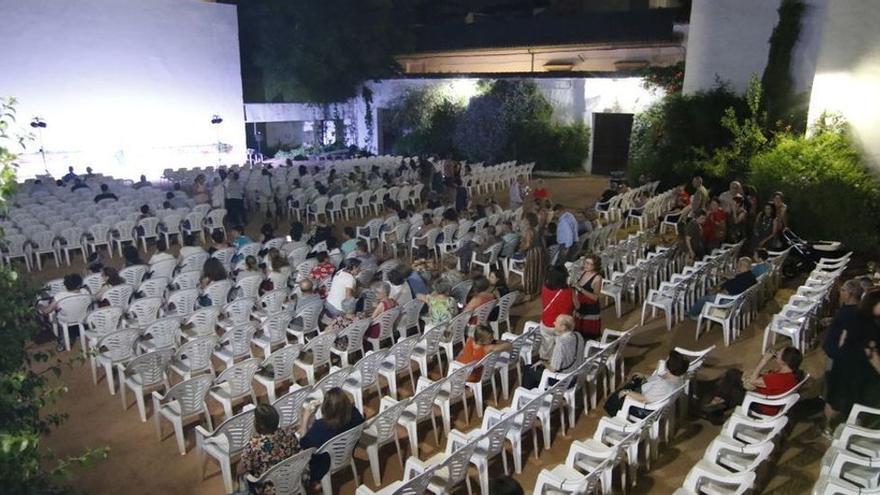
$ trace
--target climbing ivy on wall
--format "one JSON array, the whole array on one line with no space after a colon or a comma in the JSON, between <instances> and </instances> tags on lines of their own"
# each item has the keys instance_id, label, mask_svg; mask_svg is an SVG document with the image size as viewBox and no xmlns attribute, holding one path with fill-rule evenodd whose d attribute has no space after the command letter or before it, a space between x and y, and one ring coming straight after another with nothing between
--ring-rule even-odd
<instances>
[{"instance_id":1,"label":"climbing ivy on wall","mask_svg":"<svg viewBox=\"0 0 880 495\"><path fill-rule=\"evenodd\" d=\"M763 106L767 114L767 127L801 132L806 130L807 105L808 101L805 94L794 94L793 79L791 73L793 51L801 32L801 20L806 7L801 0L783 0L778 10L779 20L770 38L770 47L767 64L761 82L764 95Z\"/></svg>"}]
</instances>

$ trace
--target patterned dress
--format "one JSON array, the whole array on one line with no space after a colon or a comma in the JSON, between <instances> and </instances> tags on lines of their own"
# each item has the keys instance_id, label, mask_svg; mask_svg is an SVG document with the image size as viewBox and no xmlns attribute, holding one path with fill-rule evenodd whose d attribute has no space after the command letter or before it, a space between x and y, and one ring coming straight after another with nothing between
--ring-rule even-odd
<instances>
[{"instance_id":1,"label":"patterned dress","mask_svg":"<svg viewBox=\"0 0 880 495\"><path fill-rule=\"evenodd\" d=\"M253 476L257 477L281 461L295 454L300 450L297 438L294 434L294 426L292 425L286 428L282 428L269 435L258 435L252 438L245 447L241 457L241 461L245 471ZM273 486L254 487L256 493L264 495L273 495L275 492Z\"/></svg>"}]
</instances>

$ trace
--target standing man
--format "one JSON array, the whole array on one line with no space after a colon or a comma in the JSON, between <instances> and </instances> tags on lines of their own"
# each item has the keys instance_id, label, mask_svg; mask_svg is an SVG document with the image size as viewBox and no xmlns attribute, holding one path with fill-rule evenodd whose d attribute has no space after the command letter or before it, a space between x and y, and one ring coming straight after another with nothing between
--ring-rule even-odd
<instances>
[{"instance_id":1,"label":"standing man","mask_svg":"<svg viewBox=\"0 0 880 495\"><path fill-rule=\"evenodd\" d=\"M561 247L558 261L559 265L570 260L578 254L573 249L578 239L578 225L574 214L569 211L559 203L554 206L554 211L558 217L556 235L557 244Z\"/></svg>"},{"instance_id":2,"label":"standing man","mask_svg":"<svg viewBox=\"0 0 880 495\"><path fill-rule=\"evenodd\" d=\"M707 190L703 185L703 180L700 174L695 174L692 180L692 185L694 189L691 199L691 207L692 215L695 219L697 210L705 210L708 205L709 195Z\"/></svg>"},{"instance_id":3,"label":"standing man","mask_svg":"<svg viewBox=\"0 0 880 495\"><path fill-rule=\"evenodd\" d=\"M267 220L270 219L276 222L276 197L277 187L274 183L274 178L271 172L271 165L266 165L261 172L261 178L258 185L259 201L261 208L265 215Z\"/></svg>"},{"instance_id":4,"label":"standing man","mask_svg":"<svg viewBox=\"0 0 880 495\"><path fill-rule=\"evenodd\" d=\"M708 217L704 209L695 209L693 212L693 218L687 225L685 229L685 244L690 256L693 261L700 261L705 256L706 251L703 234L703 225Z\"/></svg>"},{"instance_id":5,"label":"standing man","mask_svg":"<svg viewBox=\"0 0 880 495\"><path fill-rule=\"evenodd\" d=\"M526 186L526 181L524 176L518 176L515 181L511 184L509 192L509 209L514 210L522 206L528 193L528 190Z\"/></svg>"},{"instance_id":6,"label":"standing man","mask_svg":"<svg viewBox=\"0 0 880 495\"><path fill-rule=\"evenodd\" d=\"M244 194L243 187L239 180L239 173L235 171L227 176L225 183L225 201L226 207L230 221L233 225L246 225L244 206Z\"/></svg>"}]
</instances>

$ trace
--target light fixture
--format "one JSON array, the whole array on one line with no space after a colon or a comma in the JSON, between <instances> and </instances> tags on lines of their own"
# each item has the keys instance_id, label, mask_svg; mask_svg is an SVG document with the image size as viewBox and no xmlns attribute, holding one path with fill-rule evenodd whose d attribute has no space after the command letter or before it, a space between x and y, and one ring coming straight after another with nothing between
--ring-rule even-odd
<instances>
[{"instance_id":1,"label":"light fixture","mask_svg":"<svg viewBox=\"0 0 880 495\"><path fill-rule=\"evenodd\" d=\"M39 117L34 117L30 123L31 128L46 128L47 126L46 122L41 118Z\"/></svg>"},{"instance_id":2,"label":"light fixture","mask_svg":"<svg viewBox=\"0 0 880 495\"><path fill-rule=\"evenodd\" d=\"M214 126L223 122L223 120L219 115L215 114L212 117L211 122Z\"/></svg>"}]
</instances>

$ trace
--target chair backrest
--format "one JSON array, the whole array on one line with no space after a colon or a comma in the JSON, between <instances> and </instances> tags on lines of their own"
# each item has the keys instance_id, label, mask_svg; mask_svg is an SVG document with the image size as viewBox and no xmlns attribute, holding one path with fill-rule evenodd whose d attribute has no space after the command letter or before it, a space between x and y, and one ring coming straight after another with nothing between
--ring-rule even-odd
<instances>
[{"instance_id":1,"label":"chair backrest","mask_svg":"<svg viewBox=\"0 0 880 495\"><path fill-rule=\"evenodd\" d=\"M147 297L158 297L164 299L169 283L169 279L165 277L155 277L143 281L137 288L137 292Z\"/></svg>"},{"instance_id":2,"label":"chair backrest","mask_svg":"<svg viewBox=\"0 0 880 495\"><path fill-rule=\"evenodd\" d=\"M433 412L434 404L438 394L443 387L446 381L445 378L429 385L416 393L411 399L413 405L414 405L416 420L429 417Z\"/></svg>"},{"instance_id":3,"label":"chair backrest","mask_svg":"<svg viewBox=\"0 0 880 495\"><path fill-rule=\"evenodd\" d=\"M345 352L350 353L356 352L362 349L363 345L363 339L366 332L371 324L371 320L368 318L362 318L350 324L338 333L338 337L346 337L346 343Z\"/></svg>"},{"instance_id":4,"label":"chair backrest","mask_svg":"<svg viewBox=\"0 0 880 495\"><path fill-rule=\"evenodd\" d=\"M231 352L233 357L238 357L250 354L250 344L253 336L257 329L256 322L248 322L237 325L228 331L221 337L220 342L225 348Z\"/></svg>"},{"instance_id":5,"label":"chair backrest","mask_svg":"<svg viewBox=\"0 0 880 495\"><path fill-rule=\"evenodd\" d=\"M151 279L162 278L166 278L170 279L176 266L177 262L175 259L171 258L154 263L150 265L150 270L152 274Z\"/></svg>"},{"instance_id":6,"label":"chair backrest","mask_svg":"<svg viewBox=\"0 0 880 495\"><path fill-rule=\"evenodd\" d=\"M175 353L175 360L182 360L185 356L188 368L193 371L197 371L209 369L211 362L211 355L217 343L217 337L213 335L207 335L189 341L181 345Z\"/></svg>"},{"instance_id":7,"label":"chair backrest","mask_svg":"<svg viewBox=\"0 0 880 495\"><path fill-rule=\"evenodd\" d=\"M391 495L422 495L426 492L439 466L433 466L419 475L405 482L396 490Z\"/></svg>"},{"instance_id":8,"label":"chair backrest","mask_svg":"<svg viewBox=\"0 0 880 495\"><path fill-rule=\"evenodd\" d=\"M366 424L365 429L372 428L376 438L377 443L381 444L391 439L396 435L398 422L401 415L410 403L410 399L405 399L397 402L380 412L375 416Z\"/></svg>"},{"instance_id":9,"label":"chair backrest","mask_svg":"<svg viewBox=\"0 0 880 495\"><path fill-rule=\"evenodd\" d=\"M449 492L453 491L454 486L463 481L467 475L471 458L477 446L477 442L471 442L461 447L449 456L441 465L441 471L444 467L446 471L444 478L445 487Z\"/></svg>"},{"instance_id":10,"label":"chair backrest","mask_svg":"<svg viewBox=\"0 0 880 495\"><path fill-rule=\"evenodd\" d=\"M228 303L223 306L222 314L231 321L235 325L245 323L249 321L255 304L255 299L251 298L240 298Z\"/></svg>"},{"instance_id":11,"label":"chair backrest","mask_svg":"<svg viewBox=\"0 0 880 495\"><path fill-rule=\"evenodd\" d=\"M367 353L364 357L357 361L353 367L353 373L359 373L360 377L360 384L362 388L366 388L375 385L378 375L379 367L390 351L387 348L382 350L374 351Z\"/></svg>"},{"instance_id":12,"label":"chair backrest","mask_svg":"<svg viewBox=\"0 0 880 495\"><path fill-rule=\"evenodd\" d=\"M290 313L283 311L271 314L264 320L261 326L262 331L269 339L270 343L278 343L286 340L286 331L293 317Z\"/></svg>"},{"instance_id":13,"label":"chair backrest","mask_svg":"<svg viewBox=\"0 0 880 495\"><path fill-rule=\"evenodd\" d=\"M114 362L129 359L134 357L134 346L137 340L140 336L140 332L136 329L129 328L112 332L106 335L99 340L96 347L101 355L110 359Z\"/></svg>"},{"instance_id":14,"label":"chair backrest","mask_svg":"<svg viewBox=\"0 0 880 495\"><path fill-rule=\"evenodd\" d=\"M300 494L305 492L302 482L305 471L308 466L314 452L315 448L309 448L301 451L292 456L281 461L264 472L255 483L259 486L271 483L276 494Z\"/></svg>"},{"instance_id":15,"label":"chair backrest","mask_svg":"<svg viewBox=\"0 0 880 495\"><path fill-rule=\"evenodd\" d=\"M179 289L196 289L200 288L201 271L185 271L177 274L172 281L172 286L173 286Z\"/></svg>"},{"instance_id":16,"label":"chair backrest","mask_svg":"<svg viewBox=\"0 0 880 495\"><path fill-rule=\"evenodd\" d=\"M288 294L287 288L280 288L268 292L261 297L258 304L267 312L270 313L281 311L283 303L286 301Z\"/></svg>"},{"instance_id":17,"label":"chair backrest","mask_svg":"<svg viewBox=\"0 0 880 495\"><path fill-rule=\"evenodd\" d=\"M221 306L227 303L229 293L232 288L232 281L228 280L213 281L204 289L204 293L211 301L213 306Z\"/></svg>"},{"instance_id":18,"label":"chair backrest","mask_svg":"<svg viewBox=\"0 0 880 495\"><path fill-rule=\"evenodd\" d=\"M289 392L279 398L272 404L279 413L280 418L279 427L282 428L290 426L298 426L300 422L300 415L302 410L302 406L313 392L315 390L310 386L306 386Z\"/></svg>"},{"instance_id":19,"label":"chair backrest","mask_svg":"<svg viewBox=\"0 0 880 495\"><path fill-rule=\"evenodd\" d=\"M425 305L425 302L419 299L413 299L402 306L400 318L397 325L399 332L403 335L411 328L419 328L420 322L419 318Z\"/></svg>"},{"instance_id":20,"label":"chair backrest","mask_svg":"<svg viewBox=\"0 0 880 495\"><path fill-rule=\"evenodd\" d=\"M202 269L205 263L211 256L206 252L197 252L184 257L180 264L180 268L182 272L201 272Z\"/></svg>"},{"instance_id":21,"label":"chair backrest","mask_svg":"<svg viewBox=\"0 0 880 495\"><path fill-rule=\"evenodd\" d=\"M178 412L181 418L203 412L205 405L205 398L208 393L213 382L213 377L210 375L200 375L183 381L171 387L167 392L165 397L178 403Z\"/></svg>"},{"instance_id":22,"label":"chair backrest","mask_svg":"<svg viewBox=\"0 0 880 495\"><path fill-rule=\"evenodd\" d=\"M249 409L233 416L216 427L211 434L211 437L216 437L221 435L226 438L227 451L231 457L242 451L248 444L254 435L255 429L255 417L253 409Z\"/></svg>"},{"instance_id":23,"label":"chair backrest","mask_svg":"<svg viewBox=\"0 0 880 495\"><path fill-rule=\"evenodd\" d=\"M449 326L441 324L427 331L421 336L421 340L424 342L425 351L425 355L430 357L436 354L439 350L440 342L444 332Z\"/></svg>"},{"instance_id":24,"label":"chair backrest","mask_svg":"<svg viewBox=\"0 0 880 495\"><path fill-rule=\"evenodd\" d=\"M331 351L330 350L337 335L328 332L328 333L319 334L311 339L303 350L311 350L313 358L312 363L315 367L321 366L326 364L330 364Z\"/></svg>"},{"instance_id":25,"label":"chair backrest","mask_svg":"<svg viewBox=\"0 0 880 495\"><path fill-rule=\"evenodd\" d=\"M97 309L89 313L86 319L86 323L89 328L100 335L104 335L117 329L123 314L123 309L111 306Z\"/></svg>"},{"instance_id":26,"label":"chair backrest","mask_svg":"<svg viewBox=\"0 0 880 495\"><path fill-rule=\"evenodd\" d=\"M215 380L213 385L218 386L224 384L228 385L228 394L234 397L250 393L252 390L252 381L254 376L260 367L261 361L257 358L251 358L235 364L224 370Z\"/></svg>"},{"instance_id":27,"label":"chair backrest","mask_svg":"<svg viewBox=\"0 0 880 495\"><path fill-rule=\"evenodd\" d=\"M167 306L174 305L173 314L181 316L187 316L194 311L196 302L198 297L198 290L193 288L194 289L183 289L169 293Z\"/></svg>"},{"instance_id":28,"label":"chair backrest","mask_svg":"<svg viewBox=\"0 0 880 495\"><path fill-rule=\"evenodd\" d=\"M505 320L509 317L510 311L513 305L518 299L519 295L519 291L512 291L498 299L497 304L498 309L498 313L497 320L500 321Z\"/></svg>"},{"instance_id":29,"label":"chair backrest","mask_svg":"<svg viewBox=\"0 0 880 495\"><path fill-rule=\"evenodd\" d=\"M127 308L133 292L133 287L127 284L123 284L111 287L103 293L102 298L103 299L110 303L111 306Z\"/></svg>"},{"instance_id":30,"label":"chair backrest","mask_svg":"<svg viewBox=\"0 0 880 495\"><path fill-rule=\"evenodd\" d=\"M466 305L467 297L471 291L473 284L473 280L465 280L455 285L450 291L450 295L457 301L460 306Z\"/></svg>"},{"instance_id":31,"label":"chair backrest","mask_svg":"<svg viewBox=\"0 0 880 495\"><path fill-rule=\"evenodd\" d=\"M364 426L362 424L337 435L325 443L316 451L314 455L328 454L330 458L330 474L349 464L355 447L360 439Z\"/></svg>"},{"instance_id":32,"label":"chair backrest","mask_svg":"<svg viewBox=\"0 0 880 495\"><path fill-rule=\"evenodd\" d=\"M146 353L136 357L125 366L125 373L137 375L140 377L140 384L146 388L163 382L166 378L165 370L173 355L174 349L162 349L155 351Z\"/></svg>"},{"instance_id":33,"label":"chair backrest","mask_svg":"<svg viewBox=\"0 0 880 495\"><path fill-rule=\"evenodd\" d=\"M293 363L299 356L302 350L302 345L297 344L291 345L289 344L281 348L272 352L262 363L263 368L271 366L274 381L284 380L293 376Z\"/></svg>"},{"instance_id":34,"label":"chair backrest","mask_svg":"<svg viewBox=\"0 0 880 495\"><path fill-rule=\"evenodd\" d=\"M497 299L492 299L482 304L473 310L473 314L472 316L477 318L477 325L484 325L488 324L488 319L490 314L497 304Z\"/></svg>"},{"instance_id":35,"label":"chair backrest","mask_svg":"<svg viewBox=\"0 0 880 495\"><path fill-rule=\"evenodd\" d=\"M195 334L200 336L205 335L215 335L217 323L221 309L219 307L213 306L209 306L197 310L187 317L186 323L192 326L191 329Z\"/></svg>"},{"instance_id":36,"label":"chair backrest","mask_svg":"<svg viewBox=\"0 0 880 495\"><path fill-rule=\"evenodd\" d=\"M379 325L380 330L378 338L381 341L392 338L394 325L400 313L400 307L396 306L385 311L372 321L373 323Z\"/></svg>"},{"instance_id":37,"label":"chair backrest","mask_svg":"<svg viewBox=\"0 0 880 495\"><path fill-rule=\"evenodd\" d=\"M466 338L466 333L469 322L472 316L471 312L465 311L456 316L449 322L447 330L450 336L450 342L454 343L459 342L464 342Z\"/></svg>"},{"instance_id":38,"label":"chair backrest","mask_svg":"<svg viewBox=\"0 0 880 495\"><path fill-rule=\"evenodd\" d=\"M162 304L162 299L159 297L147 297L135 300L127 307L127 312L130 317L133 317L138 325L143 326L156 321Z\"/></svg>"},{"instance_id":39,"label":"chair backrest","mask_svg":"<svg viewBox=\"0 0 880 495\"><path fill-rule=\"evenodd\" d=\"M175 347L180 337L180 318L175 316L170 316L155 321L147 326L143 333L144 336L152 336L151 341L155 349L162 349Z\"/></svg>"},{"instance_id":40,"label":"chair backrest","mask_svg":"<svg viewBox=\"0 0 880 495\"><path fill-rule=\"evenodd\" d=\"M92 302L92 298L86 294L72 296L66 297L58 301L58 309L57 318L59 322L71 324L84 322L87 318L88 310Z\"/></svg>"},{"instance_id":41,"label":"chair backrest","mask_svg":"<svg viewBox=\"0 0 880 495\"><path fill-rule=\"evenodd\" d=\"M401 340L389 349L389 355L393 356L395 371L398 372L405 369L411 364L411 357L414 349L422 337L418 335L414 335Z\"/></svg>"}]
</instances>

